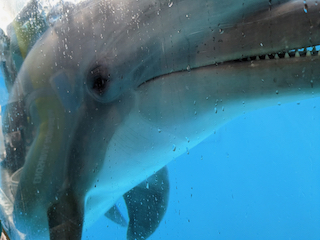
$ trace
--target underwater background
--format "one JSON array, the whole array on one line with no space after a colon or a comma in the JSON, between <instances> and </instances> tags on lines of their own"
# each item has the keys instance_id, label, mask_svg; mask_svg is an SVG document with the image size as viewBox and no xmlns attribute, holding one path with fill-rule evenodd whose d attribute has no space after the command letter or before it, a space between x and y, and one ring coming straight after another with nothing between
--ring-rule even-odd
<instances>
[{"instance_id":1,"label":"underwater background","mask_svg":"<svg viewBox=\"0 0 320 240\"><path fill-rule=\"evenodd\" d=\"M244 114L220 128L211 136L199 145L175 160L168 165L170 182L170 199L167 212L159 228L149 239L156 240L160 239L191 240L199 239L204 240L220 239L227 240L233 239L258 240L298 240L305 239L312 240L320 239L320 97L307 100L280 105L246 113L244 108ZM126 229L119 226L102 216L98 223L88 229L84 229L83 239L115 239L124 240L126 235ZM125 215L124 201L119 201L118 206Z\"/></svg>"},{"instance_id":2,"label":"underwater background","mask_svg":"<svg viewBox=\"0 0 320 240\"><path fill-rule=\"evenodd\" d=\"M320 239L320 97L307 100L275 106L247 113L244 106L243 115L225 125L202 143L168 164L171 185L169 206L165 217L157 230L149 239L154 240L162 239L189 240L199 239L206 240L212 239L281 240ZM99 221L92 227L83 230L83 239L126 239L126 229L112 222L105 217L101 217ZM2 74L0 80L0 105L5 105L8 98ZM117 205L127 218L123 199Z\"/></svg>"},{"instance_id":3,"label":"underwater background","mask_svg":"<svg viewBox=\"0 0 320 240\"><path fill-rule=\"evenodd\" d=\"M271 107L244 114L220 128L211 136L199 145L175 160L168 165L171 185L169 206L166 214L160 226L150 239L154 240L163 239L193 240L197 239L208 240L217 239L228 240L232 239L257 240L298 240L305 239L312 240L320 239L320 98L315 98L298 102ZM88 229L84 229L83 239L125 239L126 229L117 225L103 216L97 224ZM125 213L124 201L119 201L118 206Z\"/></svg>"},{"instance_id":4,"label":"underwater background","mask_svg":"<svg viewBox=\"0 0 320 240\"><path fill-rule=\"evenodd\" d=\"M247 113L244 106L243 115L225 125L199 145L173 161L168 165L170 182L170 199L167 212L159 228L149 239L154 240L162 239L189 240L199 239L206 240L212 239L283 240L287 239L296 240L306 239L311 240L320 238L320 97L307 100L275 106ZM112 222L105 217L101 217L95 225L83 230L83 239L126 239L126 229ZM8 96L2 74L0 80L0 106L6 104ZM119 200L118 206L127 219L125 206L123 200Z\"/></svg>"}]
</instances>

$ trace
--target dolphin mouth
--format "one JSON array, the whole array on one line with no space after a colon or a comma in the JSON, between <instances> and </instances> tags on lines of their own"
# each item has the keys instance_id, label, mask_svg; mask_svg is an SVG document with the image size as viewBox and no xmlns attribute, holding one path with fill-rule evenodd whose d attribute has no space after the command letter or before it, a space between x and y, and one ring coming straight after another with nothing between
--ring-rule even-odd
<instances>
[{"instance_id":1,"label":"dolphin mouth","mask_svg":"<svg viewBox=\"0 0 320 240\"><path fill-rule=\"evenodd\" d=\"M255 55L246 56L236 59L218 62L215 62L215 63L202 66L193 68L188 68L180 71L172 72L158 76L157 76L146 81L140 84L138 87L155 79L159 78L175 73L181 72L190 71L193 69L205 68L207 67L225 65L230 64L250 62L254 61L277 60L285 60L294 59L298 60L299 58L303 59L310 58L311 61L313 61L315 56L316 57L320 56L320 45L314 45L312 46L292 49L290 50L284 50L271 53L262 55L259 54Z\"/></svg>"},{"instance_id":2,"label":"dolphin mouth","mask_svg":"<svg viewBox=\"0 0 320 240\"><path fill-rule=\"evenodd\" d=\"M209 67L216 66L216 67L225 65L241 63L249 63L254 61L258 61L260 62L268 60L278 60L282 61L289 60L310 59L310 61L314 61L314 58L320 56L320 45L315 45L306 47L280 51L262 55L257 54L257 55L246 56L241 58L230 60L218 62L211 64L206 65L192 68L188 66L187 69L185 69L178 71L168 73L158 76L152 78L138 85L138 89L141 86L146 84L156 79L165 77L173 73L177 73L188 72L195 69L201 69Z\"/></svg>"},{"instance_id":3,"label":"dolphin mouth","mask_svg":"<svg viewBox=\"0 0 320 240\"><path fill-rule=\"evenodd\" d=\"M309 57L320 56L320 45L316 45L312 46L303 48L292 49L288 51L281 51L263 55L254 55L237 59L228 61L226 62L242 62L258 60L282 59L286 59L302 57Z\"/></svg>"}]
</instances>

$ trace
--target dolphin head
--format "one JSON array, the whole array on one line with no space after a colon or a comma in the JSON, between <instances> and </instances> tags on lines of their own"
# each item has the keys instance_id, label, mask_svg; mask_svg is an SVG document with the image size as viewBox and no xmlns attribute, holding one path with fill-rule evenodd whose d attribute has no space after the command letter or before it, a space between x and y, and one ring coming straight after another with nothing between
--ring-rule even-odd
<instances>
[{"instance_id":1,"label":"dolphin head","mask_svg":"<svg viewBox=\"0 0 320 240\"><path fill-rule=\"evenodd\" d=\"M172 160L198 144L221 126L244 112L282 103L318 96L319 71L317 67L319 53L313 48L320 43L319 12L317 4L308 5L299 1L278 1L274 4L269 1L260 0L240 2L222 1L97 1L83 2L69 11L43 34L28 54L20 70L11 94L11 102L18 101L23 103L36 131L33 142L25 159L17 192L14 196L14 216L16 227L30 236L43 231L42 239L48 239L48 230L52 224L47 221L49 209L60 204L61 209L69 209L70 223L74 216L80 224L75 239L80 239L83 223L88 226L96 221L98 217L108 211L122 195L159 170ZM27 203L23 199L30 199Z\"/></svg>"}]
</instances>

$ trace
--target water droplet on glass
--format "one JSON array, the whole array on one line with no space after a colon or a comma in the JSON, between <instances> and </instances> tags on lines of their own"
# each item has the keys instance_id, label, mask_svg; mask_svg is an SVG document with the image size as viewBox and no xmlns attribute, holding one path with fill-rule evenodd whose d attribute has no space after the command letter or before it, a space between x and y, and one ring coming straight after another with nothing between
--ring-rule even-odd
<instances>
[{"instance_id":1,"label":"water droplet on glass","mask_svg":"<svg viewBox=\"0 0 320 240\"><path fill-rule=\"evenodd\" d=\"M279 92L280 91L276 90L276 94L279 94Z\"/></svg>"},{"instance_id":2,"label":"water droplet on glass","mask_svg":"<svg viewBox=\"0 0 320 240\"><path fill-rule=\"evenodd\" d=\"M175 151L176 149L176 147L173 143L172 150Z\"/></svg>"},{"instance_id":3,"label":"water droplet on glass","mask_svg":"<svg viewBox=\"0 0 320 240\"><path fill-rule=\"evenodd\" d=\"M306 1L304 1L304 12L307 13L308 11L308 7Z\"/></svg>"},{"instance_id":4,"label":"water droplet on glass","mask_svg":"<svg viewBox=\"0 0 320 240\"><path fill-rule=\"evenodd\" d=\"M190 139L187 137L185 137L188 143L190 142Z\"/></svg>"},{"instance_id":5,"label":"water droplet on glass","mask_svg":"<svg viewBox=\"0 0 320 240\"><path fill-rule=\"evenodd\" d=\"M191 69L189 65L188 65L186 69L187 69L187 70L189 73Z\"/></svg>"},{"instance_id":6,"label":"water droplet on glass","mask_svg":"<svg viewBox=\"0 0 320 240\"><path fill-rule=\"evenodd\" d=\"M161 133L161 129L159 128L158 127L158 132Z\"/></svg>"}]
</instances>

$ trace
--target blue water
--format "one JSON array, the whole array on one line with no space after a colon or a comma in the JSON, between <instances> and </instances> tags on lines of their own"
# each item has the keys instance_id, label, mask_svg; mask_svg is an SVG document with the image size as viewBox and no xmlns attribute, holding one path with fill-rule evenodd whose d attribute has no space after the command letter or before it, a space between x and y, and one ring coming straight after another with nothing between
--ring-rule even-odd
<instances>
[{"instance_id":1,"label":"blue water","mask_svg":"<svg viewBox=\"0 0 320 240\"><path fill-rule=\"evenodd\" d=\"M150 239L157 240L161 239L192 240L198 239L205 240L219 239L224 240L283 240L320 239L320 104L320 97L296 103L292 103L260 110L243 115L223 127L197 147L169 164L169 168L171 188L169 205L167 213L158 230ZM84 231L84 239L125 239L126 229L120 227L103 217L96 225ZM123 203L119 202L124 211Z\"/></svg>"},{"instance_id":2,"label":"blue water","mask_svg":"<svg viewBox=\"0 0 320 240\"><path fill-rule=\"evenodd\" d=\"M181 240L193 240L197 239L206 240L218 239L225 240L265 240L298 240L305 239L312 240L320 239L320 103L320 97L308 100L269 108L245 114L224 126L202 143L168 165L169 169L171 186L169 206L165 217L160 226L150 240L170 239ZM113 239L125 240L126 230L102 216L98 223L88 229L84 229L83 239ZM0 76L0 105L4 105L8 97L2 76ZM124 203L120 201L120 209L125 213Z\"/></svg>"}]
</instances>

